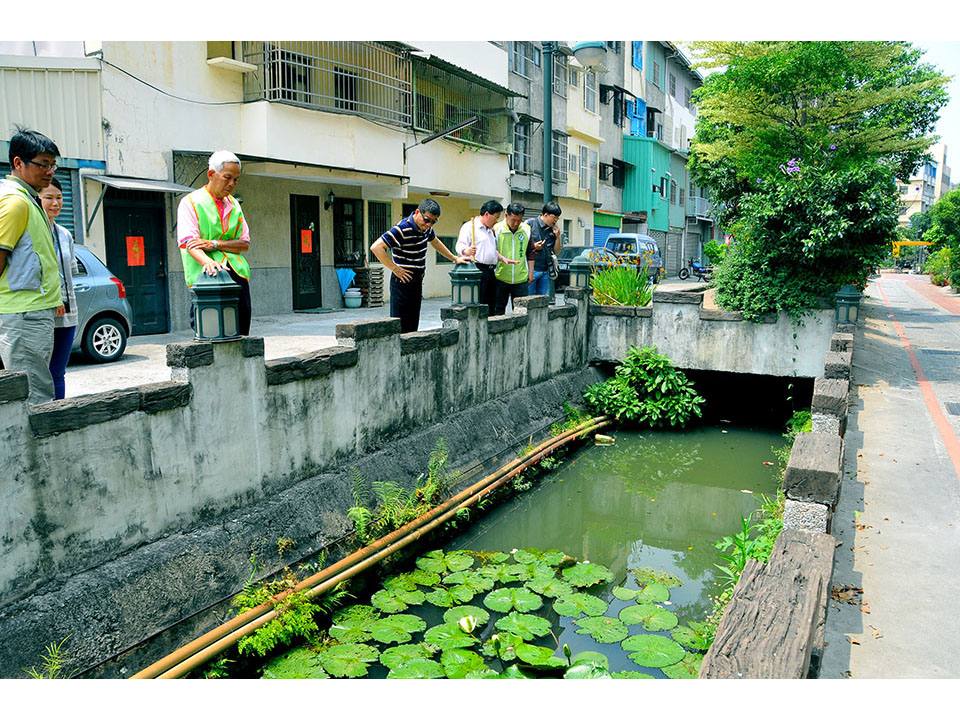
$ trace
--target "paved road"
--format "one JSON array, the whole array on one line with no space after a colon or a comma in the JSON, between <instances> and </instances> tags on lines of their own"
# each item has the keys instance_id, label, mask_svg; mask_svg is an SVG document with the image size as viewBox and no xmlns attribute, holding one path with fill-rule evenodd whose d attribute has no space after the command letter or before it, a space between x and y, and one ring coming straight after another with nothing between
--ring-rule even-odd
<instances>
[{"instance_id":1,"label":"paved road","mask_svg":"<svg viewBox=\"0 0 960 720\"><path fill-rule=\"evenodd\" d=\"M124 355L118 362L102 365L92 364L79 353L74 353L66 375L66 397L70 397L170 380L170 370L166 364L166 344L191 341L194 332L188 330L164 334L131 337ZM377 308L346 309L324 313L293 313L275 316L253 317L250 334L264 337L266 360L297 355L336 345L335 329L337 324L389 316L389 304ZM449 297L424 299L422 306L419 329L424 330L441 327L440 308L449 305ZM660 287L664 289L695 288L698 284L695 280L681 281L675 278L662 281Z\"/></svg>"},{"instance_id":2,"label":"paved road","mask_svg":"<svg viewBox=\"0 0 960 720\"><path fill-rule=\"evenodd\" d=\"M853 372L855 390L846 437L845 476L832 531L838 542L832 585L862 588L861 605L834 601L829 604L821 678L960 678L960 625L955 618L960 589L960 387L960 296L930 285L927 276L884 274L878 282L871 283L864 302L865 316L856 333Z\"/></svg>"}]
</instances>

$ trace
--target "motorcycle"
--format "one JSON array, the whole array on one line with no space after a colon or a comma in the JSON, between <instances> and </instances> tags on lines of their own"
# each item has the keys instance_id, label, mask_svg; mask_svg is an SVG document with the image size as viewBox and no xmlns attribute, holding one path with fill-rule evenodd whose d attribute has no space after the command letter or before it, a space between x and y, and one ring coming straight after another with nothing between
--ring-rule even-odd
<instances>
[{"instance_id":1,"label":"motorcycle","mask_svg":"<svg viewBox=\"0 0 960 720\"><path fill-rule=\"evenodd\" d=\"M704 266L699 262L689 259L688 266L680 269L678 273L679 279L684 280L688 279L692 275L696 276L698 280L707 281L711 279L713 268L709 266Z\"/></svg>"}]
</instances>

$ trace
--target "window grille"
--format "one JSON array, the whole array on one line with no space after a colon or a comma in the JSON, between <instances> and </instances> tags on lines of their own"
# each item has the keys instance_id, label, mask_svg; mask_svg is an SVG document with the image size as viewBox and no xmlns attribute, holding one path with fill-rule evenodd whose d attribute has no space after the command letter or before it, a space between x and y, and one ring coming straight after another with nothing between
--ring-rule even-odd
<instances>
[{"instance_id":1,"label":"window grille","mask_svg":"<svg viewBox=\"0 0 960 720\"><path fill-rule=\"evenodd\" d=\"M555 182L566 182L568 171L568 164L567 155L568 151L567 142L567 136L554 130L552 144L552 180Z\"/></svg>"},{"instance_id":2,"label":"window grille","mask_svg":"<svg viewBox=\"0 0 960 720\"><path fill-rule=\"evenodd\" d=\"M514 124L514 150L512 158L513 168L517 173L528 173L532 172L531 138L531 126L529 122L522 120Z\"/></svg>"},{"instance_id":3,"label":"window grille","mask_svg":"<svg viewBox=\"0 0 960 720\"><path fill-rule=\"evenodd\" d=\"M563 97L567 97L568 69L566 59L561 56L555 56L555 60L553 66L553 92Z\"/></svg>"}]
</instances>

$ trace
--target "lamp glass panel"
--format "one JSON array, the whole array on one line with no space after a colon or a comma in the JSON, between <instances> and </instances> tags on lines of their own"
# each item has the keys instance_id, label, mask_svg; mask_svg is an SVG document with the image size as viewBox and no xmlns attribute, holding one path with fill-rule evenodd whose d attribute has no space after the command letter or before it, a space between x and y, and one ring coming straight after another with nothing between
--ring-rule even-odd
<instances>
[{"instance_id":1,"label":"lamp glass panel","mask_svg":"<svg viewBox=\"0 0 960 720\"><path fill-rule=\"evenodd\" d=\"M220 315L217 307L205 307L200 310L198 327L200 337L207 338L218 337L220 334Z\"/></svg>"},{"instance_id":2,"label":"lamp glass panel","mask_svg":"<svg viewBox=\"0 0 960 720\"><path fill-rule=\"evenodd\" d=\"M231 306L225 306L222 308L223 328L223 335L227 337L238 335L238 326L237 309Z\"/></svg>"}]
</instances>

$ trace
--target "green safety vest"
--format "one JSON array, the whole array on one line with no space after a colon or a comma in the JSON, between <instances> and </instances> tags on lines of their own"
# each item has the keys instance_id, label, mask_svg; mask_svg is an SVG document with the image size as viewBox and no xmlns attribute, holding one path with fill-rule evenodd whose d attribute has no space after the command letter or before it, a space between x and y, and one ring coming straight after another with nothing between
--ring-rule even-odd
<instances>
[{"instance_id":1,"label":"green safety vest","mask_svg":"<svg viewBox=\"0 0 960 720\"><path fill-rule=\"evenodd\" d=\"M235 240L241 238L244 221L243 213L238 202L231 195L232 209L225 224L221 219L216 202L205 186L190 194L187 199L191 202L197 214L199 226L200 238L208 240ZM209 250L204 252L216 262L225 262L239 275L249 281L250 271L248 262L242 255L235 253ZM184 274L187 287L192 286L202 273L202 265L195 260L185 248L180 248L184 270Z\"/></svg>"},{"instance_id":2,"label":"green safety vest","mask_svg":"<svg viewBox=\"0 0 960 720\"><path fill-rule=\"evenodd\" d=\"M24 202L30 207L26 226L18 238L4 238L7 242L14 241L12 246L2 246L9 252L0 281L0 313L9 314L54 308L62 304L60 279L50 222L39 204L22 183L9 176L0 182L0 194L10 202Z\"/></svg>"},{"instance_id":3,"label":"green safety vest","mask_svg":"<svg viewBox=\"0 0 960 720\"><path fill-rule=\"evenodd\" d=\"M499 261L494 272L496 278L504 283L513 284L527 283L530 281L526 256L528 245L530 241L531 230L527 222L522 222L515 232L510 231L505 220L499 222L494 226L493 230L497 237L497 249L500 254L511 260L520 260L519 264L507 264Z\"/></svg>"}]
</instances>

